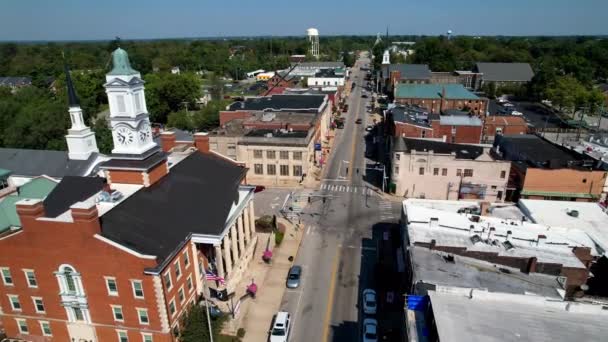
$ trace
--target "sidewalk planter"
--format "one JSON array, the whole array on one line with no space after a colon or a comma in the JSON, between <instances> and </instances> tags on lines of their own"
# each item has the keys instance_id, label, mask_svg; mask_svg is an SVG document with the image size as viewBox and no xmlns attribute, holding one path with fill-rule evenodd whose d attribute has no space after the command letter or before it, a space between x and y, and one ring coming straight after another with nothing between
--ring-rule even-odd
<instances>
[{"instance_id":1,"label":"sidewalk planter","mask_svg":"<svg viewBox=\"0 0 608 342\"><path fill-rule=\"evenodd\" d=\"M272 256L272 251L266 249L263 254L262 257L263 261L267 263L270 263Z\"/></svg>"}]
</instances>

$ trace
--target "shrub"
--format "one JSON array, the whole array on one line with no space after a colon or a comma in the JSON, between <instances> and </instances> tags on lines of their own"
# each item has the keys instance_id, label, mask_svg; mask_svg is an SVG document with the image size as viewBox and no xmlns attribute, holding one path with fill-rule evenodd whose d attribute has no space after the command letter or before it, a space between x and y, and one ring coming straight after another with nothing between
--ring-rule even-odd
<instances>
[{"instance_id":1,"label":"shrub","mask_svg":"<svg viewBox=\"0 0 608 342\"><path fill-rule=\"evenodd\" d=\"M275 245L279 246L283 240L284 236L284 232L279 231L275 233Z\"/></svg>"},{"instance_id":2,"label":"shrub","mask_svg":"<svg viewBox=\"0 0 608 342\"><path fill-rule=\"evenodd\" d=\"M243 338L245 336L246 330L243 328L239 328L237 331L237 335L239 338Z\"/></svg>"}]
</instances>

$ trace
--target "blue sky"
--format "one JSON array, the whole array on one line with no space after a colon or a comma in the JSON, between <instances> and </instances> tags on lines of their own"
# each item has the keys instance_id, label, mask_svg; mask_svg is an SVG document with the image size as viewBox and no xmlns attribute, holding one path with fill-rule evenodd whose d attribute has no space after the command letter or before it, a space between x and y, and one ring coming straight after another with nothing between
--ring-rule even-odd
<instances>
[{"instance_id":1,"label":"blue sky","mask_svg":"<svg viewBox=\"0 0 608 342\"><path fill-rule=\"evenodd\" d=\"M384 33L388 24L393 34L417 34L438 35L452 28L455 34L478 35L541 35L608 34L606 19L608 0L377 0L373 1L355 0L344 1L320 0L296 1L292 0L83 0L2 0L0 7L0 40L68 40L111 39L117 35L126 38L153 38L252 35L303 35L306 28L315 27L324 35Z\"/></svg>"}]
</instances>

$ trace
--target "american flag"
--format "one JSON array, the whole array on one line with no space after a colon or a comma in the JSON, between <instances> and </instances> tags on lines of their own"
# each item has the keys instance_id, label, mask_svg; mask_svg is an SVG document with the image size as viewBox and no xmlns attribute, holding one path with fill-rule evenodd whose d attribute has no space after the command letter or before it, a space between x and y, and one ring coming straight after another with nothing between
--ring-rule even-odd
<instances>
[{"instance_id":1,"label":"american flag","mask_svg":"<svg viewBox=\"0 0 608 342\"><path fill-rule=\"evenodd\" d=\"M210 270L206 270L205 272L207 281L208 280L214 281L218 281L220 284L224 284L225 282L224 278L220 277L214 273Z\"/></svg>"}]
</instances>

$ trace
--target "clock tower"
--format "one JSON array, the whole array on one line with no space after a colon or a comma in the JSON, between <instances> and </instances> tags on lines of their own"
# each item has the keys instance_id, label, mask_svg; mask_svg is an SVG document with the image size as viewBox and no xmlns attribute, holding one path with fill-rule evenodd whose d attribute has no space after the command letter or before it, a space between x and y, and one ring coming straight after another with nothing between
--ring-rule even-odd
<instances>
[{"instance_id":1,"label":"clock tower","mask_svg":"<svg viewBox=\"0 0 608 342\"><path fill-rule=\"evenodd\" d=\"M114 145L113 154L135 157L148 154L147 152L159 147L153 141L149 118L144 93L144 83L139 72L133 69L130 64L127 52L118 47L112 54L113 69L106 75L106 82L105 86L110 109L110 120Z\"/></svg>"},{"instance_id":2,"label":"clock tower","mask_svg":"<svg viewBox=\"0 0 608 342\"><path fill-rule=\"evenodd\" d=\"M153 140L151 128L144 93L144 83L139 72L133 69L130 64L127 52L119 47L112 54L112 70L106 74L106 82L105 87L108 98L113 141L113 147L111 159L99 166L106 172L106 177L109 183L117 183L140 184L146 186L150 186L168 173L167 156Z\"/></svg>"}]
</instances>

